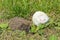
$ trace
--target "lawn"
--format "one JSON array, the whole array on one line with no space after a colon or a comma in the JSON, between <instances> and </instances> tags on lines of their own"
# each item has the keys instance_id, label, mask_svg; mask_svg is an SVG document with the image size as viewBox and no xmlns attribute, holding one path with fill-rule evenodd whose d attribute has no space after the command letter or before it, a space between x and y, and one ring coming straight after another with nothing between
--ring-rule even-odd
<instances>
[{"instance_id":1,"label":"lawn","mask_svg":"<svg viewBox=\"0 0 60 40\"><path fill-rule=\"evenodd\" d=\"M0 40L60 40L60 0L0 0ZM32 16L36 11L42 11L45 12L49 16L49 21L47 23L44 24L44 27L37 31L35 30L36 28L35 28L35 25L31 25L31 28L32 30L28 30L31 31L30 33L27 34L25 31L21 31L21 30L15 30L15 31L13 31L9 29L8 22L11 18L14 18L14 17L21 17L28 20L28 21L32 21ZM42 27L42 26L41 26ZM34 28L35 28L35 29Z\"/></svg>"}]
</instances>

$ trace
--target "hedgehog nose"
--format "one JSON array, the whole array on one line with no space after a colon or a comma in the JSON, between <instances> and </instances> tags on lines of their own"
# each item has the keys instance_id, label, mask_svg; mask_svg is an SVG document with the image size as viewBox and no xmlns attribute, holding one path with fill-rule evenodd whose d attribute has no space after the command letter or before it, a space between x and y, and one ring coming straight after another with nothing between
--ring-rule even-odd
<instances>
[{"instance_id":1,"label":"hedgehog nose","mask_svg":"<svg viewBox=\"0 0 60 40\"><path fill-rule=\"evenodd\" d=\"M40 19L40 21L45 21L45 19Z\"/></svg>"}]
</instances>

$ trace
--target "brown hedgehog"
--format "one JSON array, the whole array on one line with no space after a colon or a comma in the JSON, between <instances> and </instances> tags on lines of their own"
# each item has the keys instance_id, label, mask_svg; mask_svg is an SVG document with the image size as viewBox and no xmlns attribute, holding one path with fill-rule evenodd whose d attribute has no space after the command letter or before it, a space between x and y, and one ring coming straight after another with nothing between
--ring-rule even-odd
<instances>
[{"instance_id":1,"label":"brown hedgehog","mask_svg":"<svg viewBox=\"0 0 60 40\"><path fill-rule=\"evenodd\" d=\"M26 32L30 32L29 31L31 25L31 21L29 21L23 18L15 17L9 20L9 27L13 30L17 30L15 29L21 30L25 30Z\"/></svg>"}]
</instances>

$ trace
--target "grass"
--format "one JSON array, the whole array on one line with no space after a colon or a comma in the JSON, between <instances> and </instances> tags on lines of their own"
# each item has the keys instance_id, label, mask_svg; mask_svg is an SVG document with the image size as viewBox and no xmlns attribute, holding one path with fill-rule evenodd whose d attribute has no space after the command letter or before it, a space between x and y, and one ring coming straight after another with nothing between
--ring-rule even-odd
<instances>
[{"instance_id":1,"label":"grass","mask_svg":"<svg viewBox=\"0 0 60 40\"><path fill-rule=\"evenodd\" d=\"M30 18L30 14L31 15L36 11L40 11L38 10L43 11L49 14L49 13L53 11L54 12L56 12L56 14L59 14L60 8L60 1L58 0L48 0L50 1L46 0L45 1L43 0L2 0L4 1L1 0L0 3L1 8L0 6L1 13L3 11L4 11L3 14L3 18L11 18L17 16L22 17L28 19L29 16Z\"/></svg>"},{"instance_id":2,"label":"grass","mask_svg":"<svg viewBox=\"0 0 60 40\"><path fill-rule=\"evenodd\" d=\"M36 11L42 11L45 12L50 17L49 22L45 24L44 23L45 27L53 28L53 29L55 28L60 30L60 0L0 0L0 19L9 19L18 16L19 17L25 18L25 19L32 20L30 19L34 13L34 12L36 12ZM2 32L2 34L0 36L1 36L1 40L6 40L6 39L3 39L4 36L3 35L4 35L4 32ZM32 38L37 37L33 35L34 37L31 36L31 37L29 37L30 39L29 40L31 39L31 40L36 40ZM8 35L11 38L11 40L13 40L13 39L11 35ZM41 36L42 37L41 40L44 40L44 37L43 36ZM32 26L32 29L34 32L35 30L33 30L34 27ZM27 40L28 37L25 38ZM6 33L6 36L8 33ZM14 39L16 36L14 36ZM24 37L21 37L24 38L26 35ZM44 30L43 28L42 30ZM6 30L5 32L7 32ZM16 38L19 39L19 38ZM39 38L38 39L40 40ZM12 33L12 34L14 34ZM19 32L18 32L19 33ZM40 32L39 32L40 33ZM43 32L44 33L44 32ZM59 32L60 33L60 32ZM57 33L58 34L58 33ZM19 34L20 35L20 34ZM43 34L42 34L43 35ZM37 35L38 36L38 35ZM40 37L40 36L39 36ZM9 40L10 40L10 39ZM23 40L24 40L24 39Z\"/></svg>"}]
</instances>

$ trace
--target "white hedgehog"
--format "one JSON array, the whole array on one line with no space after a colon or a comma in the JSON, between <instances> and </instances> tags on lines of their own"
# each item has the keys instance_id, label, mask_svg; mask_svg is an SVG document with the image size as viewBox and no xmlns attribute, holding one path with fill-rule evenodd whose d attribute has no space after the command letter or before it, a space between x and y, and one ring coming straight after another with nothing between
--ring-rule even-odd
<instances>
[{"instance_id":1,"label":"white hedgehog","mask_svg":"<svg viewBox=\"0 0 60 40\"><path fill-rule=\"evenodd\" d=\"M49 19L49 18L45 13L41 11L37 11L37 13L36 11L32 17L33 24L36 24L34 25L39 26L41 24L42 24L46 23Z\"/></svg>"}]
</instances>

